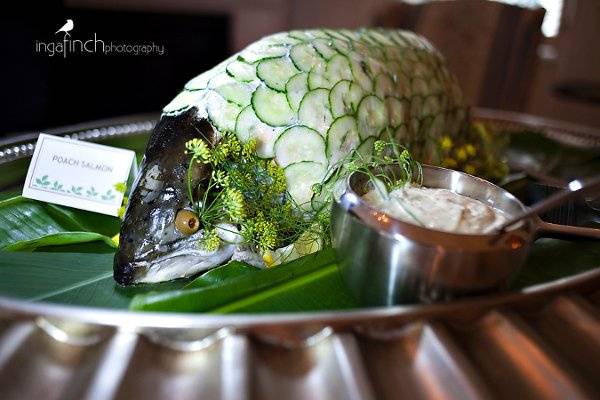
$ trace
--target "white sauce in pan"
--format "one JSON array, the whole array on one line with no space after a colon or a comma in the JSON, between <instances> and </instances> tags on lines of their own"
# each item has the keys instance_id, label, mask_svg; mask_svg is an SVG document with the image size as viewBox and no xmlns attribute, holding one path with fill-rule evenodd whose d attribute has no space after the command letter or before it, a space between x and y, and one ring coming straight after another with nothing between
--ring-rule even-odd
<instances>
[{"instance_id":1,"label":"white sauce in pan","mask_svg":"<svg viewBox=\"0 0 600 400\"><path fill-rule=\"evenodd\" d=\"M387 197L380 190L374 189L365 194L363 198L368 205L397 219L434 230L465 234L479 234L491 231L494 227L498 226L507 220L502 213L478 200L458 194L446 189L428 188L411 185L407 185L402 188L393 190Z\"/></svg>"}]
</instances>

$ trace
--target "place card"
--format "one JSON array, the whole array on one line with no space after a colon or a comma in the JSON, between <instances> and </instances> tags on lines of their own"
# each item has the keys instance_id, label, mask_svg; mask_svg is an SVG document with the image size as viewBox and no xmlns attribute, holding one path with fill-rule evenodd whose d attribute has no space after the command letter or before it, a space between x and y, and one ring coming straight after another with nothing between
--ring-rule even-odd
<instances>
[{"instance_id":1,"label":"place card","mask_svg":"<svg viewBox=\"0 0 600 400\"><path fill-rule=\"evenodd\" d=\"M28 198L109 215L117 216L121 206L127 181L136 156L133 151L40 133L28 171L23 190L23 196Z\"/></svg>"}]
</instances>

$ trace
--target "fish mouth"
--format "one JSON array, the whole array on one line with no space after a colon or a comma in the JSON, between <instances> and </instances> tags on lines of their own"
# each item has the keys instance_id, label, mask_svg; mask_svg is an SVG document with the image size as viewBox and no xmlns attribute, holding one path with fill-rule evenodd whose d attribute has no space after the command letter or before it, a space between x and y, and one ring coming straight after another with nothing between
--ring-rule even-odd
<instances>
[{"instance_id":1,"label":"fish mouth","mask_svg":"<svg viewBox=\"0 0 600 400\"><path fill-rule=\"evenodd\" d=\"M140 255L132 260L118 264L124 269L132 273L119 275L126 279L119 283L123 285L134 283L155 283L188 277L224 263L233 257L236 245L230 244L224 244L214 251L206 251L200 244L204 231L200 231L195 234L172 242L168 244L162 244L157 248Z\"/></svg>"}]
</instances>

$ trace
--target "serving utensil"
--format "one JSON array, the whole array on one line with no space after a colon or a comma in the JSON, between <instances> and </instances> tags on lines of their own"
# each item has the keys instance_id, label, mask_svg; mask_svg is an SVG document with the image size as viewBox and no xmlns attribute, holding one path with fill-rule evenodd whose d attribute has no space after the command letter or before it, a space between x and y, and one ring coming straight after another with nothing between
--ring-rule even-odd
<instances>
[{"instance_id":1,"label":"serving utensil","mask_svg":"<svg viewBox=\"0 0 600 400\"><path fill-rule=\"evenodd\" d=\"M512 217L496 229L498 233L504 232L522 220L542 213L550 210L578 197L588 194L594 194L600 191L600 176L585 181L581 180L574 180L570 182L564 190L556 193L528 208L526 212ZM598 232L591 231L590 236L600 238L600 230L594 230Z\"/></svg>"},{"instance_id":2,"label":"serving utensil","mask_svg":"<svg viewBox=\"0 0 600 400\"><path fill-rule=\"evenodd\" d=\"M600 238L600 230L594 229L545 223L536 215L527 214L516 227L510 230L480 234L461 234L433 230L396 219L367 205L360 197L371 188L368 175L356 172L347 179L345 192L334 202L332 216L332 239L339 256L339 267L343 278L350 291L359 302L368 306L390 305L411 302L431 302L469 295L485 294L504 288L525 262L532 243L539 237L580 238ZM522 216L528 212L528 208L509 192L485 180L460 172L445 168L423 165L423 185L432 188L443 188L479 200L509 216Z\"/></svg>"}]
</instances>

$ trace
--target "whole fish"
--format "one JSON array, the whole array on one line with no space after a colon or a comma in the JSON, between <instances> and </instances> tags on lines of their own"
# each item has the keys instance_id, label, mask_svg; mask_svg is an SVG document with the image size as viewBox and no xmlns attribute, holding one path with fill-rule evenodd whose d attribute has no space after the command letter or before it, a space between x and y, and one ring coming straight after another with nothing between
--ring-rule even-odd
<instances>
[{"instance_id":1,"label":"whole fish","mask_svg":"<svg viewBox=\"0 0 600 400\"><path fill-rule=\"evenodd\" d=\"M448 70L441 55L427 40L411 32L395 30L365 29L355 31L323 29L280 33L264 38L188 82L182 92L163 109L163 114L149 141L140 170L130 196L120 234L120 243L114 266L114 279L124 285L142 282L158 282L191 275L226 262L241 250L236 244L223 243L217 250L208 251L197 245L203 234L202 229L190 235L183 234L175 226L176 212L191 206L186 190L187 171L191 156L185 153L185 143L197 137L215 144L225 131L235 133L241 142L256 139L256 154L263 158L273 158L285 171L289 195L299 204L310 202L312 185L322 180L327 171L355 149L363 154L372 154L374 141L386 133L408 148L416 160L439 163L439 140L444 135L452 137L460 135L466 118L466 111L456 79ZM197 167L192 178L199 186L208 172Z\"/></svg>"}]
</instances>

